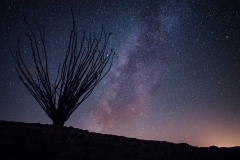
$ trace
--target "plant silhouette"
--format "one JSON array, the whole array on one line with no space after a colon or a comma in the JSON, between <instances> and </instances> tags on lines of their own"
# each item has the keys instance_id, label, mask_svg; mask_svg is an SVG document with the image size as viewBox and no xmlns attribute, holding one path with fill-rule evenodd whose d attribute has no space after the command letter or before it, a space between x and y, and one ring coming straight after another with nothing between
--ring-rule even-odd
<instances>
[{"instance_id":1,"label":"plant silhouette","mask_svg":"<svg viewBox=\"0 0 240 160\"><path fill-rule=\"evenodd\" d=\"M87 35L84 30L81 30L82 36L80 43L78 45L78 36L75 18L74 17L73 11L71 8L72 20L72 27L65 56L63 63L59 63L56 77L53 82L50 81L49 72L48 55L46 46L45 33L44 27L41 27L37 22L37 32L34 32L24 16L24 21L30 31L26 34L30 43L32 57L34 62L34 66L35 72L31 72L24 61L20 51L20 45L18 40L17 51L11 53L16 63L15 67L19 78L31 94L34 97L41 107L52 120L54 125L63 126L64 124L75 110L80 106L83 101L87 99L97 85L105 76L111 68L115 53L112 48L107 52L107 47L111 33L106 33L104 26L102 25L101 33L99 37Z\"/></svg>"}]
</instances>

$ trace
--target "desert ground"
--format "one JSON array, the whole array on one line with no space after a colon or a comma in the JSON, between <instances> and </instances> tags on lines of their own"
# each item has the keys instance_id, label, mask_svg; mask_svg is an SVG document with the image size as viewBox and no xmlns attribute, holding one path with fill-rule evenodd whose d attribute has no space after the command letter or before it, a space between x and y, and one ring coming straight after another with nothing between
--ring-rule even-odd
<instances>
[{"instance_id":1,"label":"desert ground","mask_svg":"<svg viewBox=\"0 0 240 160\"><path fill-rule=\"evenodd\" d=\"M207 147L195 147L188 144L177 144L161 141L150 141L124 137L122 136L109 135L97 133L92 133L86 130L70 127L61 127L37 123L26 123L18 122L0 121L0 150L1 160L77 160L83 159L84 160L208 160L240 160L240 147L224 148L219 148L215 146Z\"/></svg>"}]
</instances>

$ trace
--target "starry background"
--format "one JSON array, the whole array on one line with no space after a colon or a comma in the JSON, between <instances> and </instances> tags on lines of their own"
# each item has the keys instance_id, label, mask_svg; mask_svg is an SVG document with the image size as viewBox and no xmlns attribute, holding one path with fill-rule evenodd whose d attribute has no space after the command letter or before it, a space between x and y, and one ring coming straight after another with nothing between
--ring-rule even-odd
<instances>
[{"instance_id":1,"label":"starry background","mask_svg":"<svg viewBox=\"0 0 240 160\"><path fill-rule=\"evenodd\" d=\"M108 1L104 0L94 1L82 0L77 2L72 0L47 0L43 2L26 0L18 0L6 1L0 0L0 109L0 119L4 120L34 123L38 122L51 124L52 123L18 78L14 68L15 64L10 54L10 50L16 50L17 39L20 39L22 53L29 68L34 69L27 39L24 33L28 30L22 19L25 14L28 21L36 30L35 20L46 27L47 43L50 65L49 69L54 80L58 64L63 59L67 46L67 40L71 27L71 19L70 6L73 8L79 31L84 28L88 32L98 34L101 28L101 24L105 25L108 32L113 31L109 46L114 48L117 54L114 59L113 67L109 73L95 89L91 96L74 112L65 125L90 130L88 131L152 140L168 141L176 143L188 143L195 146L240 146L240 0L155 0L151 1L137 0Z\"/></svg>"}]
</instances>

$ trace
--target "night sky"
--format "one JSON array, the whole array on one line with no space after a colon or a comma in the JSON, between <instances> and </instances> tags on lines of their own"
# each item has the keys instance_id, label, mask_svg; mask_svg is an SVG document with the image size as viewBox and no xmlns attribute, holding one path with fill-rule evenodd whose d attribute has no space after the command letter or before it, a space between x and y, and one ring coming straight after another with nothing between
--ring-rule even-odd
<instances>
[{"instance_id":1,"label":"night sky","mask_svg":"<svg viewBox=\"0 0 240 160\"><path fill-rule=\"evenodd\" d=\"M65 124L66 125L101 133L119 135L142 139L166 141L177 143L188 143L195 146L240 146L240 0L154 0L150 1L140 0L105 1L101 0L92 1L88 0L74 1L76 0L46 0L42 2L35 0L10 0L6 1L0 0L0 120L16 121L32 123L53 123L47 116L19 79L14 69L15 63L9 51L16 51L17 39L20 39L20 47L25 61L30 69L34 70L29 43L25 34L27 28L23 21L23 15L26 15L27 19L32 26L36 30L35 20L46 27L47 48L49 55L49 70L53 80L57 70L58 64L63 58L67 47L71 26L71 14L70 7L72 7L77 21L78 29L84 29L89 33L100 33L102 23L106 26L106 30L113 33L110 39L109 48L113 47L116 53L111 71L94 90L91 96L76 110Z\"/></svg>"}]
</instances>

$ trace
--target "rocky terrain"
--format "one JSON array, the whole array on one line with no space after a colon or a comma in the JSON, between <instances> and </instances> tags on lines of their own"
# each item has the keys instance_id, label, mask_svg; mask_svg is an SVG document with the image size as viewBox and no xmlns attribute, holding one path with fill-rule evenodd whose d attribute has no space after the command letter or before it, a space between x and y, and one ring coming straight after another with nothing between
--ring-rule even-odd
<instances>
[{"instance_id":1,"label":"rocky terrain","mask_svg":"<svg viewBox=\"0 0 240 160\"><path fill-rule=\"evenodd\" d=\"M37 124L33 124L17 122L0 121L0 159L4 160L56 160L129 160L204 160L210 159L212 160L240 160L240 147L226 148L219 148L214 146L206 148L202 147L194 147L187 144L177 144L166 142L141 140L133 138L128 138L120 136L108 135L88 132L87 130L83 130L71 127L58 127L50 125Z\"/></svg>"}]
</instances>

